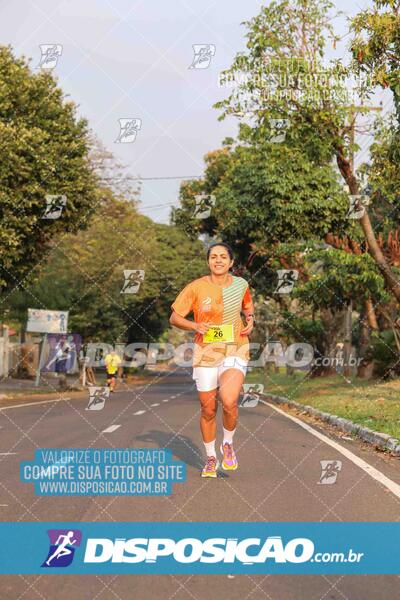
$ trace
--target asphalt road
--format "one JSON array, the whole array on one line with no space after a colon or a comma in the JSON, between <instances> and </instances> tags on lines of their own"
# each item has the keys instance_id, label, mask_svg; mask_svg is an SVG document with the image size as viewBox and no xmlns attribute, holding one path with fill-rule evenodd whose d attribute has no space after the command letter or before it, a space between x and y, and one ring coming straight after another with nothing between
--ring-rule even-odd
<instances>
[{"instance_id":1,"label":"asphalt road","mask_svg":"<svg viewBox=\"0 0 400 600\"><path fill-rule=\"evenodd\" d=\"M396 493L334 447L302 427L285 413L266 404L242 409L234 444L241 465L235 473L223 473L216 480L200 478L204 458L199 429L199 404L191 378L182 374L155 375L151 383L116 392L102 411L86 411L87 399L42 403L10 409L0 409L1 444L0 517L3 521L343 521L398 521L400 517L400 499ZM30 599L153 599L186 600L236 599L303 600L366 600L378 598L400 598L400 575L342 575L190 576L160 575L156 576L122 575L117 576L27 575L21 576L1 576L1 600ZM187 463L187 483L175 484L173 495L165 497L36 497L32 486L19 481L20 460L33 460L34 449L50 447L130 447L171 448L175 458ZM342 439L334 429L302 417L302 421L362 459L396 484L400 484L400 460L380 453L361 442ZM342 467L335 484L320 486L321 460L341 460ZM112 425L119 425L110 433L103 432ZM222 432L221 413L219 409L219 427Z\"/></svg>"}]
</instances>

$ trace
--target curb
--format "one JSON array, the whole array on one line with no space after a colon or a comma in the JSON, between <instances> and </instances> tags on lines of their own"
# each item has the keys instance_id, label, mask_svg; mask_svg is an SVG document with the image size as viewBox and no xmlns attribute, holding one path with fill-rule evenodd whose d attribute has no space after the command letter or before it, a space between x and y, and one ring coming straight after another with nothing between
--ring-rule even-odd
<instances>
[{"instance_id":1,"label":"curb","mask_svg":"<svg viewBox=\"0 0 400 600\"><path fill-rule=\"evenodd\" d=\"M70 390L66 389L64 390L42 391L31 393L29 391L19 391L15 392L11 391L7 393L0 393L0 408L3 401L17 401L21 399L31 400L33 402L36 400L59 399L59 396L64 394L68 395L68 399L80 398L88 395L89 391L89 386L85 388ZM141 379L137 379L130 381L130 385L141 385L151 381L151 377L143 378ZM122 386L115 391L130 391ZM97 385L101 387L100 381Z\"/></svg>"},{"instance_id":2,"label":"curb","mask_svg":"<svg viewBox=\"0 0 400 600\"><path fill-rule=\"evenodd\" d=\"M278 404L284 404L309 414L339 428L345 432L353 433L364 441L385 450L389 451L396 456L400 456L400 444L398 440L385 433L377 432L354 422L348 419L327 413L310 406L301 404L295 401L290 400L287 398L270 394L260 394L264 399L273 401Z\"/></svg>"},{"instance_id":3,"label":"curb","mask_svg":"<svg viewBox=\"0 0 400 600\"><path fill-rule=\"evenodd\" d=\"M14 402L22 400L26 400L32 402L36 401L49 400L53 399L58 400L60 396L65 395L69 400L74 398L81 397L86 394L86 390L75 390L73 391L63 390L59 392L51 391L53 392L40 392L36 393L28 394L22 392L20 393L0 394L0 407L4 401L10 402Z\"/></svg>"}]
</instances>

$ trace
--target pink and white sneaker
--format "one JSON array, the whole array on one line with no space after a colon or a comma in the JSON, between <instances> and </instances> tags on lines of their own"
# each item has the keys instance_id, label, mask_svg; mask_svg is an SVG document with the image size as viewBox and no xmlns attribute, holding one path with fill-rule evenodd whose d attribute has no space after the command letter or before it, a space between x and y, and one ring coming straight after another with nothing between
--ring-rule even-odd
<instances>
[{"instance_id":1,"label":"pink and white sneaker","mask_svg":"<svg viewBox=\"0 0 400 600\"><path fill-rule=\"evenodd\" d=\"M235 452L234 452L232 444L226 442L222 445L221 443L220 450L223 455L222 468L225 470L236 470L238 467L238 463Z\"/></svg>"},{"instance_id":2,"label":"pink and white sneaker","mask_svg":"<svg viewBox=\"0 0 400 600\"><path fill-rule=\"evenodd\" d=\"M210 477L214 478L217 477L217 471L219 467L219 461L213 456L208 456L207 459L206 463L202 471L201 476L204 477Z\"/></svg>"}]
</instances>

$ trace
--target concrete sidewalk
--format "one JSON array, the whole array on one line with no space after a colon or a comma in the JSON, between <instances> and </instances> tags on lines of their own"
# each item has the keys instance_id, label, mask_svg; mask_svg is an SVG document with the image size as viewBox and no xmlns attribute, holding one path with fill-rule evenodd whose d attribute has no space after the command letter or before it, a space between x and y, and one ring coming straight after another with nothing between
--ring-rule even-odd
<instances>
[{"instance_id":1,"label":"concrete sidewalk","mask_svg":"<svg viewBox=\"0 0 400 600\"><path fill-rule=\"evenodd\" d=\"M69 375L67 378L67 388L59 388L58 377L41 377L39 386L35 387L35 381L31 379L4 378L0 379L0 407L11 400L25 401L31 401L55 398L56 399L66 396L71 398L89 396L89 386L82 386L77 375ZM161 378L164 379L167 373L154 371L152 373L140 374L135 375L133 378L131 375L127 381L118 379L116 389L118 391L128 391L130 387L144 384L156 381ZM104 373L96 374L96 386L105 386L107 381Z\"/></svg>"},{"instance_id":2,"label":"concrete sidewalk","mask_svg":"<svg viewBox=\"0 0 400 600\"><path fill-rule=\"evenodd\" d=\"M63 390L59 389L58 377L47 378L41 377L39 384L36 388L34 379L0 378L0 398L8 398L19 397L29 395L34 395L48 393L57 394L63 391L84 391L85 389L80 385L79 378L75 375L67 377L67 390Z\"/></svg>"}]
</instances>

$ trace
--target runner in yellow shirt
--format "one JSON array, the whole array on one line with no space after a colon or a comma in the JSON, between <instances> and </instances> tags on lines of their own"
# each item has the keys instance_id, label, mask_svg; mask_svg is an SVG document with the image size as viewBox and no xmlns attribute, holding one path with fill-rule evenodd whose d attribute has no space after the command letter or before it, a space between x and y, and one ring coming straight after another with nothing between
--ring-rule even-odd
<instances>
[{"instance_id":1,"label":"runner in yellow shirt","mask_svg":"<svg viewBox=\"0 0 400 600\"><path fill-rule=\"evenodd\" d=\"M234 276L228 272L234 263L232 250L228 244L216 243L208 248L207 259L211 274L192 281L182 290L172 305L173 310L169 323L179 328L196 332L193 362L193 379L195 380L201 405L201 414L200 425L207 456L206 464L202 471L202 477L216 477L219 465L215 448L216 434L217 388L223 405L223 441L219 449L223 455L222 468L226 470L235 470L239 466L233 447L233 436L236 428L238 415L238 400L246 372L249 355L248 335L252 332L254 321L254 308L248 284L243 278ZM194 322L185 317L193 311ZM243 324L241 313L244 314L247 324Z\"/></svg>"},{"instance_id":2,"label":"runner in yellow shirt","mask_svg":"<svg viewBox=\"0 0 400 600\"><path fill-rule=\"evenodd\" d=\"M107 375L107 385L110 389L110 392L114 392L115 384L118 370L122 363L121 359L118 355L115 350L110 350L112 351L105 356L105 364Z\"/></svg>"}]
</instances>

